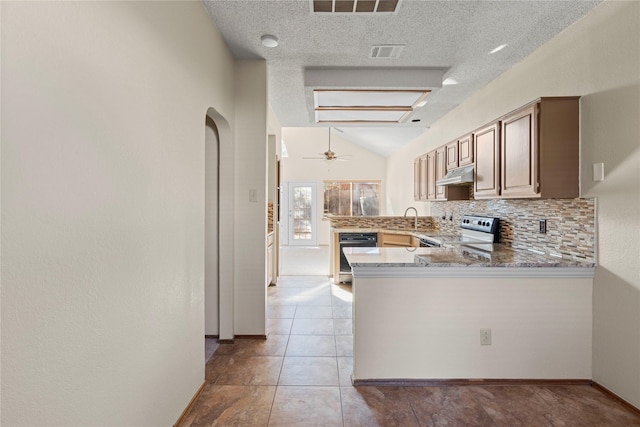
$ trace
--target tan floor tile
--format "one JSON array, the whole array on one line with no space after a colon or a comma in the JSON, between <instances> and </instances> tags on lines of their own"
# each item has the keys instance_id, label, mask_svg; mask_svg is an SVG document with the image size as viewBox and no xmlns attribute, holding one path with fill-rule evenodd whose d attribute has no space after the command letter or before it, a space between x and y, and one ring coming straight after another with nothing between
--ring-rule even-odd
<instances>
[{"instance_id":1,"label":"tan floor tile","mask_svg":"<svg viewBox=\"0 0 640 427\"><path fill-rule=\"evenodd\" d=\"M601 426L640 426L640 416L632 412L627 408L609 398L598 390L588 385L579 386L557 385L555 386L542 386L536 388L536 394L541 397L546 404L546 417L555 421L556 425L572 425L576 419L583 420L582 425L590 427Z\"/></svg>"},{"instance_id":2,"label":"tan floor tile","mask_svg":"<svg viewBox=\"0 0 640 427\"><path fill-rule=\"evenodd\" d=\"M336 386L339 384L338 377L337 360L333 357L285 357L278 385L303 385L326 386Z\"/></svg>"},{"instance_id":3,"label":"tan floor tile","mask_svg":"<svg viewBox=\"0 0 640 427\"><path fill-rule=\"evenodd\" d=\"M333 306L333 318L336 319L342 318L343 319L351 319L352 317L352 307L350 306Z\"/></svg>"},{"instance_id":4,"label":"tan floor tile","mask_svg":"<svg viewBox=\"0 0 640 427\"><path fill-rule=\"evenodd\" d=\"M345 336L335 336L336 346L336 352L337 356L346 356L350 357L353 356L353 336L343 335Z\"/></svg>"},{"instance_id":5,"label":"tan floor tile","mask_svg":"<svg viewBox=\"0 0 640 427\"><path fill-rule=\"evenodd\" d=\"M291 335L334 335L334 328L333 319L307 319L295 318L291 330Z\"/></svg>"},{"instance_id":6,"label":"tan floor tile","mask_svg":"<svg viewBox=\"0 0 640 427\"><path fill-rule=\"evenodd\" d=\"M295 318L308 319L331 319L333 316L333 312L332 307L328 306L298 306L295 314Z\"/></svg>"},{"instance_id":7,"label":"tan floor tile","mask_svg":"<svg viewBox=\"0 0 640 427\"><path fill-rule=\"evenodd\" d=\"M339 387L282 386L277 388L269 423L269 427L336 427L342 425L342 416Z\"/></svg>"},{"instance_id":8,"label":"tan floor tile","mask_svg":"<svg viewBox=\"0 0 640 427\"><path fill-rule=\"evenodd\" d=\"M332 306L331 295L304 295L298 297L297 301L298 305L317 306Z\"/></svg>"},{"instance_id":9,"label":"tan floor tile","mask_svg":"<svg viewBox=\"0 0 640 427\"><path fill-rule=\"evenodd\" d=\"M293 319L287 318L281 319L267 319L267 330L268 334L281 335L287 335L291 332L291 328L293 323Z\"/></svg>"},{"instance_id":10,"label":"tan floor tile","mask_svg":"<svg viewBox=\"0 0 640 427\"><path fill-rule=\"evenodd\" d=\"M283 361L283 357L273 356L264 356L246 357L242 358L231 356L216 356L214 355L206 366L205 373L205 379L209 382L213 382L218 385L277 385L280 374Z\"/></svg>"},{"instance_id":11,"label":"tan floor tile","mask_svg":"<svg viewBox=\"0 0 640 427\"><path fill-rule=\"evenodd\" d=\"M351 378L353 371L353 357L337 357L339 378L339 384L342 386L348 386L352 385Z\"/></svg>"},{"instance_id":12,"label":"tan floor tile","mask_svg":"<svg viewBox=\"0 0 640 427\"><path fill-rule=\"evenodd\" d=\"M331 283L330 279L326 276L280 276L277 283L276 287L312 287L323 286L330 287Z\"/></svg>"},{"instance_id":13,"label":"tan floor tile","mask_svg":"<svg viewBox=\"0 0 640 427\"><path fill-rule=\"evenodd\" d=\"M541 397L537 395L535 387L512 385L514 386L471 386L468 390L472 392L475 399L479 402L490 417L496 427L513 427L533 425L549 425L549 419L547 419L546 403Z\"/></svg>"},{"instance_id":14,"label":"tan floor tile","mask_svg":"<svg viewBox=\"0 0 640 427\"><path fill-rule=\"evenodd\" d=\"M334 319L334 335L353 335L353 326L352 319Z\"/></svg>"},{"instance_id":15,"label":"tan floor tile","mask_svg":"<svg viewBox=\"0 0 640 427\"><path fill-rule=\"evenodd\" d=\"M267 426L272 404L277 388L273 386L235 386L206 384L201 394L194 404L193 408L185 418L181 426L222 426L226 427Z\"/></svg>"},{"instance_id":16,"label":"tan floor tile","mask_svg":"<svg viewBox=\"0 0 640 427\"><path fill-rule=\"evenodd\" d=\"M448 386L444 387L402 387L403 398L410 402L421 426L432 427L446 425L483 426L491 426L493 421L481 405L474 399L473 394L463 386Z\"/></svg>"},{"instance_id":17,"label":"tan floor tile","mask_svg":"<svg viewBox=\"0 0 640 427\"><path fill-rule=\"evenodd\" d=\"M267 317L271 319L284 318L294 318L296 311L296 305L280 305L269 303L267 311Z\"/></svg>"},{"instance_id":18,"label":"tan floor tile","mask_svg":"<svg viewBox=\"0 0 640 427\"><path fill-rule=\"evenodd\" d=\"M329 336L324 336L318 335L314 336L310 335L291 335L289 341L286 352L286 356L319 356L336 357L336 350L335 339L333 335Z\"/></svg>"},{"instance_id":19,"label":"tan floor tile","mask_svg":"<svg viewBox=\"0 0 640 427\"><path fill-rule=\"evenodd\" d=\"M265 356L284 356L289 338L289 335L277 335L273 334L268 336L267 340L259 339L236 339L233 344L221 344L215 354L218 355L232 355L238 357Z\"/></svg>"},{"instance_id":20,"label":"tan floor tile","mask_svg":"<svg viewBox=\"0 0 640 427\"><path fill-rule=\"evenodd\" d=\"M400 387L341 387L341 400L345 427L394 427L406 427L419 426L418 421L408 401L403 400Z\"/></svg>"}]
</instances>

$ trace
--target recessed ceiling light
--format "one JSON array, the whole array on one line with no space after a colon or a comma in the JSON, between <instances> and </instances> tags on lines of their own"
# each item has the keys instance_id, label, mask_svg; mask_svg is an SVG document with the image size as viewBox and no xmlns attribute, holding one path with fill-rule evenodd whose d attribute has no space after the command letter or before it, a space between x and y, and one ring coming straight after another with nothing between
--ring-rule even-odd
<instances>
[{"instance_id":1,"label":"recessed ceiling light","mask_svg":"<svg viewBox=\"0 0 640 427\"><path fill-rule=\"evenodd\" d=\"M452 85L457 85L458 83L458 81L452 78L446 78L442 83L443 86Z\"/></svg>"},{"instance_id":2,"label":"recessed ceiling light","mask_svg":"<svg viewBox=\"0 0 640 427\"><path fill-rule=\"evenodd\" d=\"M498 52L504 49L507 45L508 44L503 44L499 46L498 46L489 52L489 54L493 54Z\"/></svg>"},{"instance_id":3,"label":"recessed ceiling light","mask_svg":"<svg viewBox=\"0 0 640 427\"><path fill-rule=\"evenodd\" d=\"M271 48L277 47L278 45L278 40L275 36L266 34L261 37L261 41L263 45L263 46Z\"/></svg>"}]
</instances>

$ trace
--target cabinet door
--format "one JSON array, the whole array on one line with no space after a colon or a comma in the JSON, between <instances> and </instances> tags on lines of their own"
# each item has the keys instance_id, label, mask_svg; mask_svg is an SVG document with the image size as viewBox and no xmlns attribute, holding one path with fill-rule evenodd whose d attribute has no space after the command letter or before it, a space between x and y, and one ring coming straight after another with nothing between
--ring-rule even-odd
<instances>
[{"instance_id":1,"label":"cabinet door","mask_svg":"<svg viewBox=\"0 0 640 427\"><path fill-rule=\"evenodd\" d=\"M436 153L437 152L433 151L428 153L426 157L427 165L427 200L436 200Z\"/></svg>"},{"instance_id":2,"label":"cabinet door","mask_svg":"<svg viewBox=\"0 0 640 427\"><path fill-rule=\"evenodd\" d=\"M447 171L446 164L446 153L448 149L447 146L443 146L435 151L435 181L439 180L445 176ZM447 200L447 186L440 186L436 185L435 196L436 200Z\"/></svg>"},{"instance_id":3,"label":"cabinet door","mask_svg":"<svg viewBox=\"0 0 640 427\"><path fill-rule=\"evenodd\" d=\"M475 142L474 147L475 166L474 183L475 192L474 193L475 198L497 198L500 194L500 176L499 172L500 168L500 156L499 123L497 122L474 133L473 138Z\"/></svg>"},{"instance_id":4,"label":"cabinet door","mask_svg":"<svg viewBox=\"0 0 640 427\"><path fill-rule=\"evenodd\" d=\"M393 234L383 233L379 233L380 241L378 247L412 247L412 236L410 235Z\"/></svg>"},{"instance_id":5,"label":"cabinet door","mask_svg":"<svg viewBox=\"0 0 640 427\"><path fill-rule=\"evenodd\" d=\"M416 201L420 200L420 159L418 158L414 160L414 200L417 200Z\"/></svg>"},{"instance_id":6,"label":"cabinet door","mask_svg":"<svg viewBox=\"0 0 640 427\"><path fill-rule=\"evenodd\" d=\"M448 171L454 169L458 167L458 154L459 152L458 141L454 141L446 145L446 170Z\"/></svg>"},{"instance_id":7,"label":"cabinet door","mask_svg":"<svg viewBox=\"0 0 640 427\"><path fill-rule=\"evenodd\" d=\"M458 140L458 166L465 166L473 163L474 161L473 134L470 134Z\"/></svg>"},{"instance_id":8,"label":"cabinet door","mask_svg":"<svg viewBox=\"0 0 640 427\"><path fill-rule=\"evenodd\" d=\"M537 143L536 139L537 115L537 104L517 111L502 120L501 145L501 196L506 197L529 197L536 196L538 192L537 169Z\"/></svg>"},{"instance_id":9,"label":"cabinet door","mask_svg":"<svg viewBox=\"0 0 640 427\"><path fill-rule=\"evenodd\" d=\"M419 200L427 200L428 196L428 166L427 157L426 155L420 158L420 182L419 186L420 190L420 195Z\"/></svg>"}]
</instances>

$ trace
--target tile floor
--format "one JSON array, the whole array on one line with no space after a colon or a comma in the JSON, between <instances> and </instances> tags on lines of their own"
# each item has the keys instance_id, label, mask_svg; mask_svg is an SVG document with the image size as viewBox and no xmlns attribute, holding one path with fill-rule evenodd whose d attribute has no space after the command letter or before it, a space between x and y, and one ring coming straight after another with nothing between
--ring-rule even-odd
<instances>
[{"instance_id":1,"label":"tile floor","mask_svg":"<svg viewBox=\"0 0 640 427\"><path fill-rule=\"evenodd\" d=\"M325 276L282 276L277 286L268 288L268 340L239 339L233 344L220 344L206 364L206 386L182 425L189 426L331 426L506 426L640 426L640 416L590 386L515 386L367 387L353 387L350 382L352 355L351 292L349 285L333 285Z\"/></svg>"}]
</instances>

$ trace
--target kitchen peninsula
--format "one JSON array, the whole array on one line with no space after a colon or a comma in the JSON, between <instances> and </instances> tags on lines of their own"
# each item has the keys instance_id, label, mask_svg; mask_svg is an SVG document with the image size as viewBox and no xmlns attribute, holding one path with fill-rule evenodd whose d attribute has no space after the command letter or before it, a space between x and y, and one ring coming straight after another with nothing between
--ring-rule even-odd
<instances>
[{"instance_id":1,"label":"kitchen peninsula","mask_svg":"<svg viewBox=\"0 0 640 427\"><path fill-rule=\"evenodd\" d=\"M345 253L353 271L354 364L352 377L355 384L461 380L588 380L592 378L591 359L592 333L592 285L594 264L513 249L496 243L490 252L476 250L472 247L460 246L449 248L346 248Z\"/></svg>"}]
</instances>

